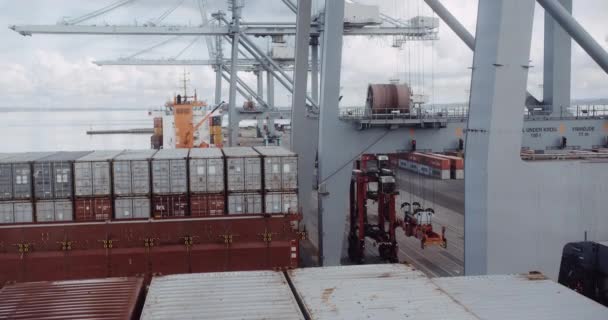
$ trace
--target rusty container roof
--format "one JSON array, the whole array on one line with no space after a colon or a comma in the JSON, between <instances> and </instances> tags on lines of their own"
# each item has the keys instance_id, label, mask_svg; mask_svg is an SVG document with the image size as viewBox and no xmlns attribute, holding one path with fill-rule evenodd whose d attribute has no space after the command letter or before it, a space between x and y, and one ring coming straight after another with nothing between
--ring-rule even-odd
<instances>
[{"instance_id":1,"label":"rusty container roof","mask_svg":"<svg viewBox=\"0 0 608 320\"><path fill-rule=\"evenodd\" d=\"M139 314L139 302L142 297L143 279L139 278L104 278L106 279L37 282L10 284L0 290L0 319L60 319L64 320L71 319L135 319Z\"/></svg>"}]
</instances>

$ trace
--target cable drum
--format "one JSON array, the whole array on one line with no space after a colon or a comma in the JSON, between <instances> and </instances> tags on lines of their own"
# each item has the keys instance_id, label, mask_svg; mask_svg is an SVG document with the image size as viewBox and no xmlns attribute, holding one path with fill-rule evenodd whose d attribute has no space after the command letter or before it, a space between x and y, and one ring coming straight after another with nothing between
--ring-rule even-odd
<instances>
[{"instance_id":1,"label":"cable drum","mask_svg":"<svg viewBox=\"0 0 608 320\"><path fill-rule=\"evenodd\" d=\"M370 84L368 88L366 107L374 114L389 114L399 110L399 113L410 113L411 93L410 87L406 84Z\"/></svg>"}]
</instances>

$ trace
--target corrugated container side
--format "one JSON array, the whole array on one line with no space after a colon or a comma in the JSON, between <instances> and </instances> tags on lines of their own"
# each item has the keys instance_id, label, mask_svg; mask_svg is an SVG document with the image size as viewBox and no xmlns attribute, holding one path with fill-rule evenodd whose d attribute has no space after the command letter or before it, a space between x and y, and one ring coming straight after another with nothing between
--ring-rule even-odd
<instances>
[{"instance_id":1,"label":"corrugated container side","mask_svg":"<svg viewBox=\"0 0 608 320\"><path fill-rule=\"evenodd\" d=\"M135 320L140 311L144 285L142 278L104 278L106 279L36 282L9 284L0 290L0 319L102 319Z\"/></svg>"},{"instance_id":2,"label":"corrugated container side","mask_svg":"<svg viewBox=\"0 0 608 320\"><path fill-rule=\"evenodd\" d=\"M12 165L13 169L13 176L14 180L13 187L13 199L27 199L31 198L32 194L31 177L31 165L28 163L15 163Z\"/></svg>"},{"instance_id":3,"label":"corrugated container side","mask_svg":"<svg viewBox=\"0 0 608 320\"><path fill-rule=\"evenodd\" d=\"M225 209L225 201L224 194L190 194L190 212L192 217L211 216L224 215Z\"/></svg>"},{"instance_id":4,"label":"corrugated container side","mask_svg":"<svg viewBox=\"0 0 608 320\"><path fill-rule=\"evenodd\" d=\"M228 214L258 214L262 213L262 195L258 193L234 193L232 194L228 194L227 198L228 200Z\"/></svg>"},{"instance_id":5,"label":"corrugated container side","mask_svg":"<svg viewBox=\"0 0 608 320\"><path fill-rule=\"evenodd\" d=\"M155 218L178 217L188 216L188 203L186 195L155 195L152 199L152 216Z\"/></svg>"},{"instance_id":6,"label":"corrugated container side","mask_svg":"<svg viewBox=\"0 0 608 320\"><path fill-rule=\"evenodd\" d=\"M201 273L164 276L152 278L141 318L143 320L187 319L253 319L280 320L302 320L304 317L292 292L282 272L266 271L253 271L247 272Z\"/></svg>"},{"instance_id":7,"label":"corrugated container side","mask_svg":"<svg viewBox=\"0 0 608 320\"><path fill-rule=\"evenodd\" d=\"M79 161L74 164L75 174L76 196L105 196L110 195L111 189L111 174L110 169L111 165L109 161Z\"/></svg>"},{"instance_id":8,"label":"corrugated container side","mask_svg":"<svg viewBox=\"0 0 608 320\"><path fill-rule=\"evenodd\" d=\"M245 158L245 191L257 191L261 190L262 186L261 167L261 158Z\"/></svg>"},{"instance_id":9,"label":"corrugated container side","mask_svg":"<svg viewBox=\"0 0 608 320\"><path fill-rule=\"evenodd\" d=\"M152 169L153 191L154 194L187 193L187 183L188 179L187 174L187 164L186 160L178 159L173 160L161 159L156 159L152 161Z\"/></svg>"},{"instance_id":10,"label":"corrugated container side","mask_svg":"<svg viewBox=\"0 0 608 320\"><path fill-rule=\"evenodd\" d=\"M226 158L227 170L227 190L230 192L241 191L245 191L245 175L244 158Z\"/></svg>"},{"instance_id":11,"label":"corrugated container side","mask_svg":"<svg viewBox=\"0 0 608 320\"><path fill-rule=\"evenodd\" d=\"M13 183L12 174L12 165L8 163L0 163L0 200L8 200L12 198L12 187Z\"/></svg>"},{"instance_id":12,"label":"corrugated container side","mask_svg":"<svg viewBox=\"0 0 608 320\"><path fill-rule=\"evenodd\" d=\"M298 178L297 174L298 170L297 165L298 167L298 162L297 157L286 157L282 159L282 186L283 190L294 190L298 189Z\"/></svg>"},{"instance_id":13,"label":"corrugated container side","mask_svg":"<svg viewBox=\"0 0 608 320\"><path fill-rule=\"evenodd\" d=\"M39 163L35 163L34 166L33 176L34 180L35 195L36 199L51 199L54 197L53 192L53 171L52 166L54 165L50 162L43 162Z\"/></svg>"},{"instance_id":14,"label":"corrugated container side","mask_svg":"<svg viewBox=\"0 0 608 320\"><path fill-rule=\"evenodd\" d=\"M79 221L83 221L108 220L112 218L112 201L110 197L101 197L97 198L80 198L76 199L74 203L75 209L75 220Z\"/></svg>"},{"instance_id":15,"label":"corrugated container side","mask_svg":"<svg viewBox=\"0 0 608 320\"><path fill-rule=\"evenodd\" d=\"M115 219L144 219L150 217L151 203L150 199L145 197L135 197L131 198L119 198L115 199L114 214Z\"/></svg>"},{"instance_id":16,"label":"corrugated container side","mask_svg":"<svg viewBox=\"0 0 608 320\"><path fill-rule=\"evenodd\" d=\"M44 200L42 201L36 201L36 221L39 222L66 221L73 221L73 205L71 201L67 200Z\"/></svg>"},{"instance_id":17,"label":"corrugated container side","mask_svg":"<svg viewBox=\"0 0 608 320\"><path fill-rule=\"evenodd\" d=\"M28 223L33 222L33 207L31 202L17 201L12 201L8 202L0 202L0 223Z\"/></svg>"},{"instance_id":18,"label":"corrugated container side","mask_svg":"<svg viewBox=\"0 0 608 320\"><path fill-rule=\"evenodd\" d=\"M140 195L147 195L150 191L150 181L149 162L146 160L124 160L116 161L113 162L114 184L114 194L122 196L133 195L131 196Z\"/></svg>"},{"instance_id":19,"label":"corrugated container side","mask_svg":"<svg viewBox=\"0 0 608 320\"><path fill-rule=\"evenodd\" d=\"M211 158L207 159L189 159L190 187L190 191L197 193L220 193L224 191L224 161L220 158Z\"/></svg>"},{"instance_id":20,"label":"corrugated container side","mask_svg":"<svg viewBox=\"0 0 608 320\"><path fill-rule=\"evenodd\" d=\"M264 157L264 176L265 190L270 191L285 191L297 189L297 157Z\"/></svg>"},{"instance_id":21,"label":"corrugated container side","mask_svg":"<svg viewBox=\"0 0 608 320\"><path fill-rule=\"evenodd\" d=\"M297 193L293 192L276 192L270 193L270 192L265 194L265 213L273 214L288 213L298 213L298 200Z\"/></svg>"}]
</instances>

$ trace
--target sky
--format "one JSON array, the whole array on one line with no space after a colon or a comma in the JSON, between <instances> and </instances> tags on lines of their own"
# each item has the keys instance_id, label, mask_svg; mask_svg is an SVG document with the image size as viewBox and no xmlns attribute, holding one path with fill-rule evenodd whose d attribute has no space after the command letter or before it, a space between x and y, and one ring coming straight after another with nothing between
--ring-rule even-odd
<instances>
[{"instance_id":1,"label":"sky","mask_svg":"<svg viewBox=\"0 0 608 320\"><path fill-rule=\"evenodd\" d=\"M126 57L169 38L156 36L110 36L38 35L24 37L6 28L0 28L0 107L22 108L26 107L118 108L122 106L148 108L162 106L179 88L179 80L185 70L189 75L191 85L204 100L213 101L215 78L213 70L205 66L172 67L96 66L91 61ZM344 41L341 81L342 106L364 105L368 83L387 83L392 78L412 84L415 93L427 95L429 103L458 103L468 100L472 59L472 52L447 26L441 22L437 41L409 42L400 48L393 48L393 39L378 37L346 37ZM71 0L0 0L0 22L5 26L19 24L54 24L64 18L77 17L114 2L111 0L85 1ZM608 98L607 82L608 77L577 44L573 42L572 81L572 99L591 98ZM83 24L143 24L156 19L180 0L139 0L103 16L92 19ZM608 50L608 29L605 22L608 11L608 0L574 0L574 16L604 48ZM204 59L209 57L204 39L184 38L171 41L168 45L142 54L140 58L163 58ZM528 91L542 98L543 42L544 10L537 5L535 17ZM295 15L278 0L246 0L243 16L247 21L295 21ZM408 19L418 15L431 16L433 12L420 0L359 0L360 3L379 5L382 12L399 19ZM472 34L475 30L477 0L442 0L443 4L460 20ZM200 11L193 0L184 0L182 4L165 19L157 23L196 25L201 23ZM276 104L287 106L291 96L276 82ZM220 10L226 11L226 0L208 0L207 14ZM255 75L243 72L241 77L255 89ZM224 83L223 100L228 101L227 85ZM257 43L262 47L268 47L268 41L260 39ZM320 7L319 0L315 0L315 9Z\"/></svg>"}]
</instances>

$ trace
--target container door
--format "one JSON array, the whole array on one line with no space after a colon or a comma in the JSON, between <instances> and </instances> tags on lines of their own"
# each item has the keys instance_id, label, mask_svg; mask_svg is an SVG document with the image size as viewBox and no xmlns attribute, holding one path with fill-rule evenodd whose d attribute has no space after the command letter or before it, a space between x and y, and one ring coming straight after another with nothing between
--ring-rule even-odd
<instances>
[{"instance_id":1,"label":"container door","mask_svg":"<svg viewBox=\"0 0 608 320\"><path fill-rule=\"evenodd\" d=\"M203 159L191 159L189 163L190 163L190 192L200 193L207 192L207 160Z\"/></svg>"},{"instance_id":2,"label":"container door","mask_svg":"<svg viewBox=\"0 0 608 320\"><path fill-rule=\"evenodd\" d=\"M171 193L187 193L187 179L186 160L170 160L170 175Z\"/></svg>"},{"instance_id":3,"label":"container door","mask_svg":"<svg viewBox=\"0 0 608 320\"><path fill-rule=\"evenodd\" d=\"M14 211L15 223L29 223L33 222L33 208L32 203L28 202L20 202L14 204Z\"/></svg>"},{"instance_id":4,"label":"container door","mask_svg":"<svg viewBox=\"0 0 608 320\"><path fill-rule=\"evenodd\" d=\"M264 161L264 174L265 190L280 191L282 187L281 178L281 157L267 157Z\"/></svg>"},{"instance_id":5,"label":"container door","mask_svg":"<svg viewBox=\"0 0 608 320\"><path fill-rule=\"evenodd\" d=\"M42 162L40 163L35 163L33 175L34 179L35 197L38 199L52 199L53 197L52 183L53 179L52 174L52 164L49 162Z\"/></svg>"},{"instance_id":6,"label":"container door","mask_svg":"<svg viewBox=\"0 0 608 320\"><path fill-rule=\"evenodd\" d=\"M250 191L257 191L261 190L261 179L262 181L261 172L261 158L245 158L245 190Z\"/></svg>"},{"instance_id":7,"label":"container door","mask_svg":"<svg viewBox=\"0 0 608 320\"><path fill-rule=\"evenodd\" d=\"M207 216L209 215L208 208L208 202L207 195L203 194L195 195L194 194L190 196L190 208L191 216L196 217Z\"/></svg>"},{"instance_id":8,"label":"container door","mask_svg":"<svg viewBox=\"0 0 608 320\"><path fill-rule=\"evenodd\" d=\"M262 209L262 202L261 195L259 194L248 194L246 195L245 196L245 212L243 213L252 214L260 214L263 212Z\"/></svg>"},{"instance_id":9,"label":"container door","mask_svg":"<svg viewBox=\"0 0 608 320\"><path fill-rule=\"evenodd\" d=\"M13 190L15 199L27 199L31 197L31 173L30 164L13 164L13 173L14 181Z\"/></svg>"},{"instance_id":10,"label":"container door","mask_svg":"<svg viewBox=\"0 0 608 320\"><path fill-rule=\"evenodd\" d=\"M132 199L119 198L121 199L115 199L115 219L129 219L133 218L133 216Z\"/></svg>"},{"instance_id":11,"label":"container door","mask_svg":"<svg viewBox=\"0 0 608 320\"><path fill-rule=\"evenodd\" d=\"M245 189L244 178L245 180L244 162L244 158L228 158L227 161L228 168L227 169L228 187L228 191L242 191Z\"/></svg>"},{"instance_id":12,"label":"container door","mask_svg":"<svg viewBox=\"0 0 608 320\"><path fill-rule=\"evenodd\" d=\"M228 213L231 214L241 214L245 213L245 210L244 195L240 194L233 194L228 196Z\"/></svg>"},{"instance_id":13,"label":"container door","mask_svg":"<svg viewBox=\"0 0 608 320\"><path fill-rule=\"evenodd\" d=\"M297 193L284 193L282 196L282 212L285 213L296 213L299 211L298 202L298 197Z\"/></svg>"},{"instance_id":14,"label":"container door","mask_svg":"<svg viewBox=\"0 0 608 320\"><path fill-rule=\"evenodd\" d=\"M93 194L100 196L110 195L110 162L103 162L97 161L99 162L93 162L92 167L93 165Z\"/></svg>"},{"instance_id":15,"label":"container door","mask_svg":"<svg viewBox=\"0 0 608 320\"><path fill-rule=\"evenodd\" d=\"M207 196L207 200L208 214L212 216L220 215L224 215L225 209L225 199L223 194L210 194Z\"/></svg>"},{"instance_id":16,"label":"container door","mask_svg":"<svg viewBox=\"0 0 608 320\"><path fill-rule=\"evenodd\" d=\"M149 165L149 161L132 161L131 163L132 187L132 193L135 195L147 195L150 191L150 184Z\"/></svg>"},{"instance_id":17,"label":"container door","mask_svg":"<svg viewBox=\"0 0 608 320\"><path fill-rule=\"evenodd\" d=\"M116 161L113 163L114 181L114 194L119 195L127 195L131 194L132 189L131 184L131 167L129 161Z\"/></svg>"},{"instance_id":18,"label":"container door","mask_svg":"<svg viewBox=\"0 0 608 320\"><path fill-rule=\"evenodd\" d=\"M75 192L77 196L89 196L93 194L93 184L92 186L93 178L91 164L91 162L77 162L74 164L75 184Z\"/></svg>"},{"instance_id":19,"label":"container door","mask_svg":"<svg viewBox=\"0 0 608 320\"><path fill-rule=\"evenodd\" d=\"M12 198L12 164L0 164L0 200L7 200Z\"/></svg>"},{"instance_id":20,"label":"container door","mask_svg":"<svg viewBox=\"0 0 608 320\"><path fill-rule=\"evenodd\" d=\"M47 222L54 221L55 219L55 207L53 202L51 201L40 201L36 203L36 221L39 222Z\"/></svg>"},{"instance_id":21,"label":"container door","mask_svg":"<svg viewBox=\"0 0 608 320\"><path fill-rule=\"evenodd\" d=\"M146 198L137 198L133 200L133 218L150 218L150 199Z\"/></svg>"},{"instance_id":22,"label":"container door","mask_svg":"<svg viewBox=\"0 0 608 320\"><path fill-rule=\"evenodd\" d=\"M107 198L95 198L94 200L93 198L94 204L94 216L95 220L108 220L112 218L112 212L111 199Z\"/></svg>"},{"instance_id":23,"label":"container door","mask_svg":"<svg viewBox=\"0 0 608 320\"><path fill-rule=\"evenodd\" d=\"M297 157L286 157L282 159L282 190L297 190L298 186L297 173Z\"/></svg>"},{"instance_id":24,"label":"container door","mask_svg":"<svg viewBox=\"0 0 608 320\"><path fill-rule=\"evenodd\" d=\"M7 203L0 203L0 223L7 224L14 223L14 205L11 201Z\"/></svg>"},{"instance_id":25,"label":"container door","mask_svg":"<svg viewBox=\"0 0 608 320\"><path fill-rule=\"evenodd\" d=\"M75 202L75 220L79 221L83 221L94 220L93 211L94 213L93 206L93 199L76 199Z\"/></svg>"},{"instance_id":26,"label":"container door","mask_svg":"<svg viewBox=\"0 0 608 320\"><path fill-rule=\"evenodd\" d=\"M53 190L54 198L58 199L61 198L70 198L72 195L72 185L71 164L68 162L59 162L53 164L54 174L52 178L54 181L54 186Z\"/></svg>"},{"instance_id":27,"label":"container door","mask_svg":"<svg viewBox=\"0 0 608 320\"><path fill-rule=\"evenodd\" d=\"M170 168L168 160L156 160L152 162L152 170L153 174L152 176L153 188L153 192L156 194L170 193Z\"/></svg>"},{"instance_id":28,"label":"container door","mask_svg":"<svg viewBox=\"0 0 608 320\"><path fill-rule=\"evenodd\" d=\"M223 159L207 159L207 192L214 193L219 193L224 192L224 164Z\"/></svg>"},{"instance_id":29,"label":"container door","mask_svg":"<svg viewBox=\"0 0 608 320\"><path fill-rule=\"evenodd\" d=\"M71 201L56 201L55 204L55 221L73 221L73 206Z\"/></svg>"},{"instance_id":30,"label":"container door","mask_svg":"<svg viewBox=\"0 0 608 320\"><path fill-rule=\"evenodd\" d=\"M267 193L265 196L265 213L274 214L281 213L281 194L279 193Z\"/></svg>"}]
</instances>

